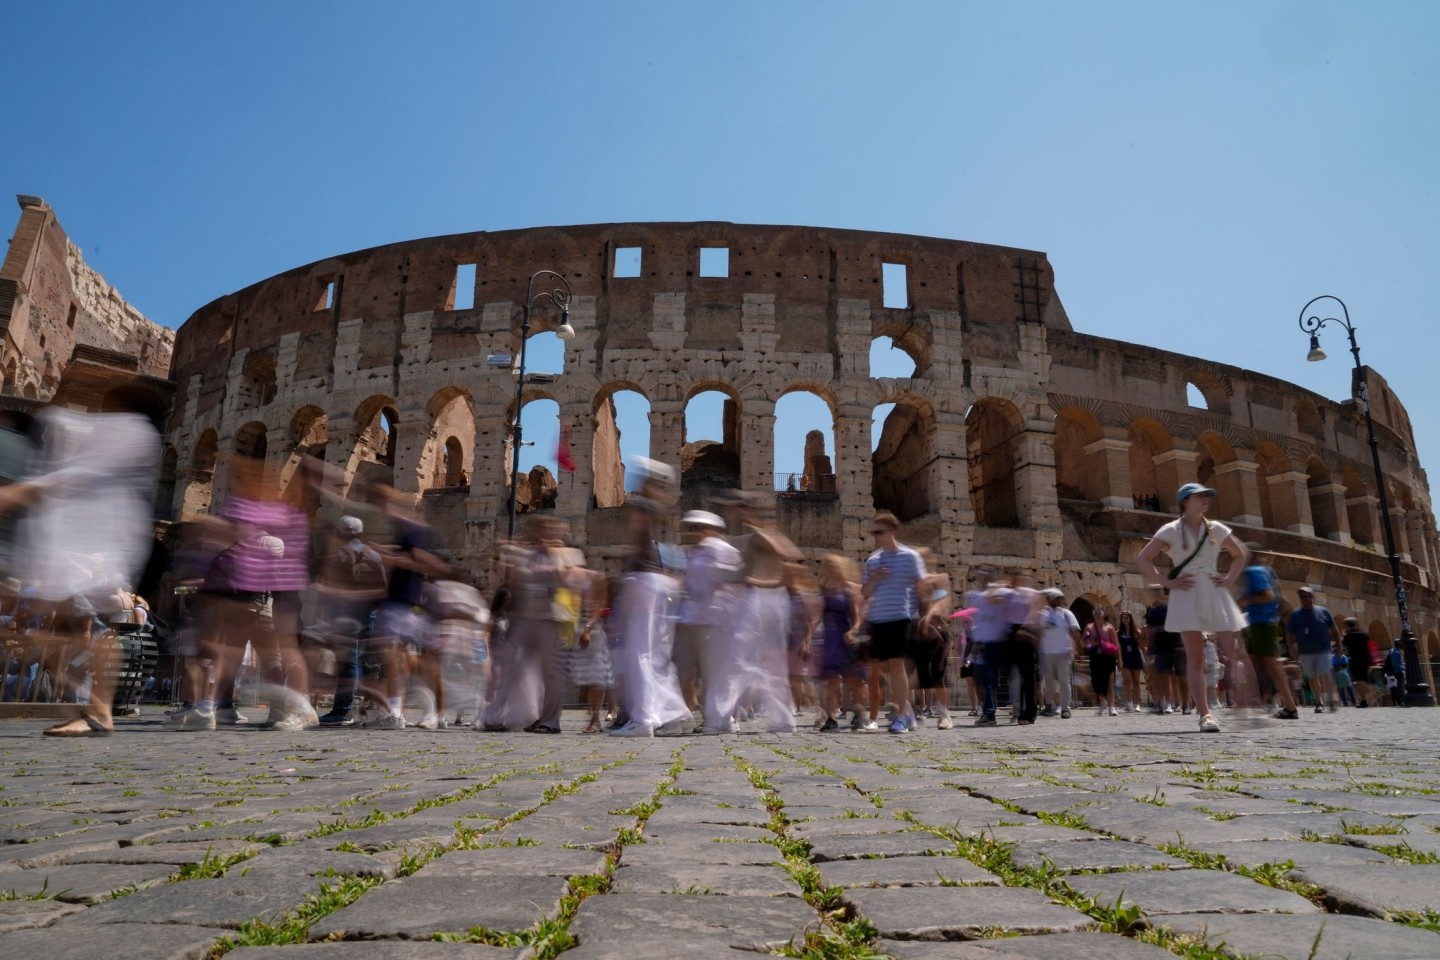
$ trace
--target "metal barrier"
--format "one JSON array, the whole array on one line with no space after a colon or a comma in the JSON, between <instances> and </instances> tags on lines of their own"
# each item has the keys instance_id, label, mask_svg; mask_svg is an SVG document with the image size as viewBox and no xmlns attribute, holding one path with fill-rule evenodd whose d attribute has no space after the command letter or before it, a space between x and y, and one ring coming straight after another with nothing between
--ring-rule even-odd
<instances>
[{"instance_id":1,"label":"metal barrier","mask_svg":"<svg viewBox=\"0 0 1440 960\"><path fill-rule=\"evenodd\" d=\"M0 632L0 664L4 681L0 686L0 702L37 704L77 702L77 695L89 689L94 680L94 646L77 642L74 637L61 634ZM113 708L119 712L132 713L138 704L146 682L153 674L158 660L159 648L153 625L114 625L115 654L98 668L106 670L114 685Z\"/></svg>"}]
</instances>

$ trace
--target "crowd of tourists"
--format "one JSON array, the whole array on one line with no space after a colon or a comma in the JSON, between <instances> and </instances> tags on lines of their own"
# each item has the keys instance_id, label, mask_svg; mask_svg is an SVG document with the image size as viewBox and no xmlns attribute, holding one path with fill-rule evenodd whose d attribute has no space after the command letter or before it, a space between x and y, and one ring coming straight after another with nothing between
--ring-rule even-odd
<instances>
[{"instance_id":1,"label":"crowd of tourists","mask_svg":"<svg viewBox=\"0 0 1440 960\"><path fill-rule=\"evenodd\" d=\"M640 737L735 732L740 729L910 732L927 719L950 729L952 663L977 727L995 726L1005 699L1015 724L1073 716L1082 671L1101 717L1139 710L1197 715L1201 731L1218 732L1217 709L1271 706L1277 718L1295 719L1306 696L1317 712L1403 700L1405 680L1401 647L1379 652L1353 619L1339 624L1306 587L1283 625L1277 577L1258 549L1206 515L1215 492L1191 483L1177 491L1178 518L1162 526L1138 554L1137 567L1150 584L1147 607L1111 613L1098 606L1082 625L1059 588L1037 586L1025 572L979 568L959 610L938 557L900 542L897 518L880 511L869 526L874 549L861 566L839 553L808 560L791 541L761 520L749 494L725 490L703 509L681 510L673 467L638 457L636 490L627 498L623 553L605 570L565 541L566 525L546 513L528 516L523 537L497 545L495 589L484 597L468 572L448 565L410 497L361 474L345 496L321 459L303 459L282 497L263 460L236 456L223 463L226 497L205 515L183 523L168 579L178 603L174 637L180 705L167 720L179 732L248 722L236 697L246 690L266 702L265 726L294 732L314 727L437 728L460 725L496 732L560 733L563 709L576 690L587 711L580 733ZM101 736L113 730L106 684L116 654L111 626L149 614L130 591L149 553L158 438L151 420L119 390L115 409L95 416L48 408L21 445L13 422L0 425L0 563L18 577L0 583L0 627L15 633L34 623L75 638L82 681L70 692L82 716L45 731L55 736Z\"/></svg>"}]
</instances>

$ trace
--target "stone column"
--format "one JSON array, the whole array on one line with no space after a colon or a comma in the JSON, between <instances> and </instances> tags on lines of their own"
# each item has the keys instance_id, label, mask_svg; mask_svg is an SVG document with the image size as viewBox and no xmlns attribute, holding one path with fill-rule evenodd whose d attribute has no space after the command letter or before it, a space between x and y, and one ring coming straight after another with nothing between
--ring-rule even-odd
<instances>
[{"instance_id":1,"label":"stone column","mask_svg":"<svg viewBox=\"0 0 1440 960\"><path fill-rule=\"evenodd\" d=\"M1196 480L1196 468L1199 456L1196 451L1177 448L1156 454L1153 459L1156 470L1157 495L1160 501L1162 510L1169 512L1174 506L1174 497L1180 486Z\"/></svg>"},{"instance_id":2,"label":"stone column","mask_svg":"<svg viewBox=\"0 0 1440 960\"><path fill-rule=\"evenodd\" d=\"M569 429L569 452L575 464L573 473L557 466L557 515L571 526L572 543L580 547L585 541L585 517L593 498L593 430L594 420L588 400L563 405L560 414L561 430Z\"/></svg>"},{"instance_id":3,"label":"stone column","mask_svg":"<svg viewBox=\"0 0 1440 960\"><path fill-rule=\"evenodd\" d=\"M418 499L422 487L431 487L430 478L421 483L419 473L425 448L430 436L431 425L430 418L424 409L399 411L399 419L391 428L396 431L394 460L392 466L393 485L397 491L407 494L412 502Z\"/></svg>"},{"instance_id":4,"label":"stone column","mask_svg":"<svg viewBox=\"0 0 1440 960\"><path fill-rule=\"evenodd\" d=\"M502 413L483 416L476 413L475 426L473 467L468 501L472 518L483 517L491 521L507 509L509 492L508 483L510 423L508 417Z\"/></svg>"},{"instance_id":5,"label":"stone column","mask_svg":"<svg viewBox=\"0 0 1440 960\"><path fill-rule=\"evenodd\" d=\"M1333 530L1324 534L1327 538L1343 544L1351 543L1352 539L1346 502L1346 489L1343 483L1330 483L1310 488L1309 492L1312 500L1312 519L1318 512L1332 521ZM1315 510L1317 506L1321 507L1323 512Z\"/></svg>"},{"instance_id":6,"label":"stone column","mask_svg":"<svg viewBox=\"0 0 1440 960\"><path fill-rule=\"evenodd\" d=\"M330 480L326 487L333 493L346 494L353 479L352 461L355 445L358 439L358 432L354 424L353 410L343 412L327 411L327 440L325 450L325 462Z\"/></svg>"},{"instance_id":7,"label":"stone column","mask_svg":"<svg viewBox=\"0 0 1440 960\"><path fill-rule=\"evenodd\" d=\"M1228 494L1238 506L1238 511L1231 517L1235 522L1258 527L1263 525L1263 520L1258 473L1258 463L1238 459L1215 467L1216 488L1224 496Z\"/></svg>"},{"instance_id":8,"label":"stone column","mask_svg":"<svg viewBox=\"0 0 1440 960\"><path fill-rule=\"evenodd\" d=\"M1347 510L1347 523L1355 542L1366 545L1383 555L1383 534L1379 527L1378 497L1365 495L1347 498L1345 502ZM1360 513L1363 524L1356 523L1351 511Z\"/></svg>"},{"instance_id":9,"label":"stone column","mask_svg":"<svg viewBox=\"0 0 1440 960\"><path fill-rule=\"evenodd\" d=\"M1129 467L1130 442L1125 439L1104 437L1085 446L1084 451L1087 458L1085 468L1087 473L1098 466L1104 481L1102 502L1105 507L1112 509L1133 509L1134 503Z\"/></svg>"},{"instance_id":10,"label":"stone column","mask_svg":"<svg viewBox=\"0 0 1440 960\"><path fill-rule=\"evenodd\" d=\"M773 494L775 487L774 431L776 419L774 414L775 404L769 400L745 399L740 417L740 441L741 483L744 490L761 495L761 503L765 502L764 495Z\"/></svg>"},{"instance_id":11,"label":"stone column","mask_svg":"<svg viewBox=\"0 0 1440 960\"><path fill-rule=\"evenodd\" d=\"M871 446L872 412L869 407L857 404L842 404L835 419L836 481L842 527L842 548L847 555L853 556L863 553L869 546L868 526L874 511L873 490L873 452Z\"/></svg>"},{"instance_id":12,"label":"stone column","mask_svg":"<svg viewBox=\"0 0 1440 960\"><path fill-rule=\"evenodd\" d=\"M676 470L677 476L680 469L681 451L684 444L684 403L677 400L652 400L649 414L650 428L650 458L668 464Z\"/></svg>"},{"instance_id":13,"label":"stone column","mask_svg":"<svg viewBox=\"0 0 1440 960\"><path fill-rule=\"evenodd\" d=\"M1391 524L1394 534L1396 552L1404 562L1411 562L1411 558L1408 534L1404 507L1392 506L1390 510Z\"/></svg>"},{"instance_id":14,"label":"stone column","mask_svg":"<svg viewBox=\"0 0 1440 960\"><path fill-rule=\"evenodd\" d=\"M929 491L930 509L939 515L940 535L938 546L942 553L943 569L958 572L966 566L973 549L975 516L970 497L965 422L962 414L937 411L932 421L927 448L934 456L929 472L930 487ZM869 435L867 430L865 438L868 445ZM867 535L865 542L868 547L870 542ZM945 554L947 547L954 552Z\"/></svg>"},{"instance_id":15,"label":"stone column","mask_svg":"<svg viewBox=\"0 0 1440 960\"><path fill-rule=\"evenodd\" d=\"M1276 527L1306 536L1314 536L1314 528L1309 501L1307 473L1296 471L1268 475L1267 479L1270 489L1270 497Z\"/></svg>"}]
</instances>

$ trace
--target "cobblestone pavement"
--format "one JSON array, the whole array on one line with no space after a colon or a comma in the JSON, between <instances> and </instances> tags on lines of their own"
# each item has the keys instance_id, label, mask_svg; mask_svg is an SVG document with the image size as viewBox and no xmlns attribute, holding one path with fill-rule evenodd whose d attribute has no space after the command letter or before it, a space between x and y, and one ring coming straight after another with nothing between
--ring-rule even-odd
<instances>
[{"instance_id":1,"label":"cobblestone pavement","mask_svg":"<svg viewBox=\"0 0 1440 960\"><path fill-rule=\"evenodd\" d=\"M750 735L647 740L444 731L318 730L296 735L244 728L181 735L150 721L123 722L114 738L61 742L39 737L40 723L0 724L0 958L153 960L221 955L240 960L567 958L743 957L732 949L817 958L1115 958L1252 956L1379 959L1440 957L1440 711L1375 709L1281 721L1228 717L1225 735L1199 735L1192 717L1080 716L1028 726L889 734Z\"/></svg>"}]
</instances>

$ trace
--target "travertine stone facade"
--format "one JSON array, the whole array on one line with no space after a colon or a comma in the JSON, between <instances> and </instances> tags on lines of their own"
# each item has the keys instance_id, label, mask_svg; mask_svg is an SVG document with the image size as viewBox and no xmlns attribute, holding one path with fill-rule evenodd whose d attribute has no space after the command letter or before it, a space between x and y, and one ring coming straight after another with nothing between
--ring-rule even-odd
<instances>
[{"instance_id":1,"label":"travertine stone facade","mask_svg":"<svg viewBox=\"0 0 1440 960\"><path fill-rule=\"evenodd\" d=\"M53 211L40 197L18 196L21 214L0 269L0 367L5 395L45 401L53 397L77 346L96 348L132 358L134 373L163 379L168 376L176 332L152 322L122 298L117 290L84 261L81 250L68 240Z\"/></svg>"},{"instance_id":2,"label":"travertine stone facade","mask_svg":"<svg viewBox=\"0 0 1440 960\"><path fill-rule=\"evenodd\" d=\"M564 373L552 383L530 385L526 398L556 400L578 469L559 476L554 510L597 563L618 557L621 478L612 395L635 390L649 402L651 457L681 465L686 401L712 388L729 396L724 437L685 456L695 470L732 470L746 490L775 489L775 404L790 391L809 391L823 399L834 417L834 456L822 484L774 499L776 521L814 556L835 549L859 558L869 548L868 521L878 505L898 513L911 540L931 546L958 581L981 562L1028 568L1087 604L1136 606L1141 586L1132 562L1146 536L1168 517L1176 486L1197 478L1220 491L1214 515L1276 550L1287 589L1311 582L1336 614L1355 615L1384 637L1397 629L1377 513L1376 481L1388 483L1418 632L1440 654L1436 631L1437 536L1426 478L1414 456L1408 415L1381 377L1370 374L1386 476L1374 477L1354 401L1335 403L1262 374L1075 332L1056 293L1052 269L1044 253L949 240L802 227L636 223L454 235L359 251L292 270L217 300L196 312L179 331L173 369L178 402L169 441L181 457L176 507L189 514L205 508L218 493L215 451L245 451L271 459L288 481L301 455L320 455L350 482L368 471L416 495L454 557L486 579L506 511L512 371L486 365L486 355L518 352L520 304L532 273L555 269L574 289ZM916 361L913 377L872 378L869 351L877 337L889 337ZM700 276L700 249L726 248L728 276ZM896 404L872 453L872 411ZM904 289L884 292L885 264L903 267ZM474 290L456 290L457 266L475 264ZM554 330L559 314L537 310L533 330ZM1204 398L1203 409L1186 401L1192 385Z\"/></svg>"}]
</instances>

